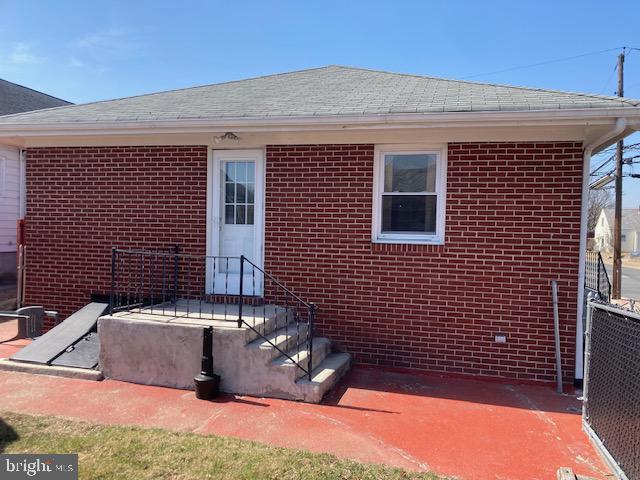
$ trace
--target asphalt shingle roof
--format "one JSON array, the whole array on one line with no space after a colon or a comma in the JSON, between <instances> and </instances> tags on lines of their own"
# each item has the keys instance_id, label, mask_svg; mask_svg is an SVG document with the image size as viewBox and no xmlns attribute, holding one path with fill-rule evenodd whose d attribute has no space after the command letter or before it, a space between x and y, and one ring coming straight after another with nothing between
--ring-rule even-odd
<instances>
[{"instance_id":1,"label":"asphalt shingle roof","mask_svg":"<svg viewBox=\"0 0 640 480\"><path fill-rule=\"evenodd\" d=\"M0 124L20 123L98 122L241 118L338 116L343 115L370 115L445 112L523 111L571 109L585 109L603 107L639 107L640 101L603 96L451 80L338 66L318 68L243 80L46 110L0 118Z\"/></svg>"},{"instance_id":2,"label":"asphalt shingle roof","mask_svg":"<svg viewBox=\"0 0 640 480\"><path fill-rule=\"evenodd\" d=\"M36 110L62 106L71 105L71 103L63 100L31 89L2 79L0 79L0 115L6 115Z\"/></svg>"}]
</instances>

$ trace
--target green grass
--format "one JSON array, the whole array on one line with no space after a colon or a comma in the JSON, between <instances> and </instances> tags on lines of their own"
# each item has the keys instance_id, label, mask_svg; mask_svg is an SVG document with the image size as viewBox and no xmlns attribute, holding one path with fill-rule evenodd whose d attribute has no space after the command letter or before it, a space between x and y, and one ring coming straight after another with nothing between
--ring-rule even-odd
<instances>
[{"instance_id":1,"label":"green grass","mask_svg":"<svg viewBox=\"0 0 640 480\"><path fill-rule=\"evenodd\" d=\"M86 479L238 479L335 480L339 479L404 480L434 480L442 477L427 473L415 473L389 467L368 465L341 459L331 455L310 453L292 449L276 448L254 442L227 438L136 427L104 426L52 417L42 417L0 412L0 453L79 453L79 478Z\"/></svg>"}]
</instances>

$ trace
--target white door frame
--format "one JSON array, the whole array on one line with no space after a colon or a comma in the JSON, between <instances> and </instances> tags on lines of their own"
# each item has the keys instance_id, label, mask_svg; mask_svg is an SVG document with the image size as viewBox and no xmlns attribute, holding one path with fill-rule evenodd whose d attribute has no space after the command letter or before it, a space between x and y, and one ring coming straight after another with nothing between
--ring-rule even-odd
<instances>
[{"instance_id":1,"label":"white door frame","mask_svg":"<svg viewBox=\"0 0 640 480\"><path fill-rule=\"evenodd\" d=\"M215 150L210 148L208 152L207 173L206 236L206 256L218 256L220 252L220 227L222 219L221 202L221 193L220 162L227 160L244 160L249 159L255 161L255 186L254 221L255 233L253 259L247 255L248 259L255 263L258 267L263 268L264 237L264 190L265 180L264 149ZM206 294L213 293L212 289L213 271L211 263L206 261ZM259 291L255 291L257 296L262 294L262 286L260 281Z\"/></svg>"}]
</instances>

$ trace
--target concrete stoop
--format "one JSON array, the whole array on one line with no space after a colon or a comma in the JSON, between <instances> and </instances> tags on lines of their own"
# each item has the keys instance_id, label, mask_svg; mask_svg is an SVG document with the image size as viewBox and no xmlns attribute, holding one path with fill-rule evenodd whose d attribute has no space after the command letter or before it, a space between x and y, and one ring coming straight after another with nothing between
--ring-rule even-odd
<instances>
[{"instance_id":1,"label":"concrete stoop","mask_svg":"<svg viewBox=\"0 0 640 480\"><path fill-rule=\"evenodd\" d=\"M333 352L331 340L323 337L313 337L311 380L306 373L271 344L275 344L305 369L309 367L306 343L306 324L297 325L281 311L271 306L266 306L253 316L242 315L254 329L244 326L240 328L225 312L228 321L195 318L195 315L169 317L127 312L101 317L98 322L100 342L100 369L105 377L137 383L193 390L193 378L201 369L203 326L213 326L213 344L214 370L221 378L221 390L228 393L297 400L314 403L320 402L323 396L348 371L351 361L350 354Z\"/></svg>"}]
</instances>

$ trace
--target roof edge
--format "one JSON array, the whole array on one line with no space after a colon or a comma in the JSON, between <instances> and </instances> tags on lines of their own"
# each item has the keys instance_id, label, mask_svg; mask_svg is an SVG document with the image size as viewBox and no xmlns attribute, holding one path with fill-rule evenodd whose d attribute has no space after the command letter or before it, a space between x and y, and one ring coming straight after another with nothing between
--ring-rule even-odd
<instances>
[{"instance_id":1,"label":"roof edge","mask_svg":"<svg viewBox=\"0 0 640 480\"><path fill-rule=\"evenodd\" d=\"M46 93L24 85L14 82L8 80L0 77L0 81L2 81L21 88L46 97L65 103L65 105L60 105L56 107L48 107L47 109L64 107L77 106L74 103L56 96ZM18 112L11 114L4 115L6 116L11 115L16 115L22 113L29 113L34 111L28 111L24 112ZM41 110L46 110L44 109L38 109Z\"/></svg>"},{"instance_id":2,"label":"roof edge","mask_svg":"<svg viewBox=\"0 0 640 480\"><path fill-rule=\"evenodd\" d=\"M223 129L238 131L248 131L255 130L266 131L275 129L285 131L324 129L331 127L335 129L354 128L406 127L453 126L517 126L521 127L547 125L585 125L608 124L619 118L631 119L630 127L640 131L640 108L617 107L619 108L519 111L465 112L441 112L402 114L304 116L270 117L239 117L187 118L175 120L162 120L32 123L0 123L0 136L76 135L86 133L98 134L176 131L184 132Z\"/></svg>"}]
</instances>

